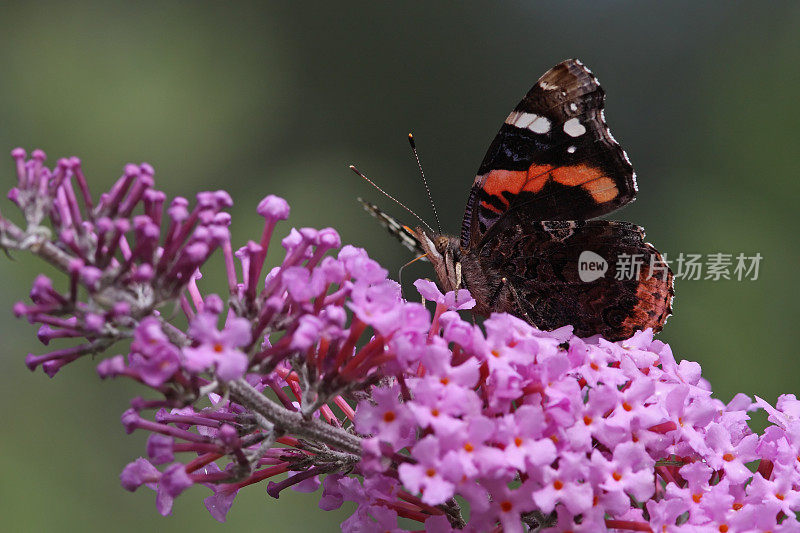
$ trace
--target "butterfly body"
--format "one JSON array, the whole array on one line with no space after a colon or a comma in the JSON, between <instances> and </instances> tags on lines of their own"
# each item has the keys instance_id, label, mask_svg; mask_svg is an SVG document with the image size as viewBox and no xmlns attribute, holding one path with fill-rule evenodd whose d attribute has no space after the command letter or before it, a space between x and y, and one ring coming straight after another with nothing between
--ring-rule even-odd
<instances>
[{"instance_id":1,"label":"butterfly body","mask_svg":"<svg viewBox=\"0 0 800 533\"><path fill-rule=\"evenodd\" d=\"M671 312L673 276L657 250L644 240L644 230L632 223L595 219L632 201L637 193L636 177L628 157L610 133L603 113L604 92L591 72L577 60L566 60L544 74L509 115L485 155L472 186L465 211L460 237L430 234L420 227L413 231L404 226L404 242L429 258L445 291L467 288L476 301L475 312L484 315L499 311L514 314L545 330L571 324L579 337L600 334L611 341L628 338L638 329L660 330ZM388 216L370 204L364 205L392 231ZM631 260L638 261L639 269L628 269Z\"/></svg>"}]
</instances>

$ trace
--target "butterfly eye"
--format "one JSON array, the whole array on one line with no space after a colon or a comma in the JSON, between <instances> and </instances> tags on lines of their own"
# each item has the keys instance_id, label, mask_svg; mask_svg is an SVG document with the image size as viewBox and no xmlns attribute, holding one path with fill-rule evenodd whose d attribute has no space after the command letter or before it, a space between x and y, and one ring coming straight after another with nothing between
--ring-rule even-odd
<instances>
[{"instance_id":1,"label":"butterfly eye","mask_svg":"<svg viewBox=\"0 0 800 533\"><path fill-rule=\"evenodd\" d=\"M436 245L437 251L438 251L443 254L446 251L449 241L448 237L444 236L439 236L436 240Z\"/></svg>"}]
</instances>

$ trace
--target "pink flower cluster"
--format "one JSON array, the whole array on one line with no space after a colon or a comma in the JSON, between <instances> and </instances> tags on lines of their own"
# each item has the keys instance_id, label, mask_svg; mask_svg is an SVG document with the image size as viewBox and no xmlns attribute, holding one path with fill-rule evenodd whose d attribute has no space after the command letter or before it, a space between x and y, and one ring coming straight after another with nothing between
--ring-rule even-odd
<instances>
[{"instance_id":1,"label":"pink flower cluster","mask_svg":"<svg viewBox=\"0 0 800 533\"><path fill-rule=\"evenodd\" d=\"M464 320L453 310L445 310L438 318L440 326L413 350L417 357L398 381L373 390L371 399L362 401L356 413L356 430L364 435L363 487L349 483L345 492L340 478L327 477L323 502L353 499L359 504L357 513L346 523L345 531L361 531L370 520L393 532L397 527L384 502L403 498L404 491L414 494L427 506L445 506L456 494L470 505L469 530L516 532L533 526L550 531L602 531L608 529L651 531L800 531L795 513L800 509L798 482L800 471L800 403L792 396L782 396L775 410L760 399L755 405L741 393L727 405L713 397L697 363L675 360L668 345L653 339L651 331L641 331L626 341L611 343L601 338L581 339L572 335L570 327L545 333L510 315L494 315L480 327ZM747 428L748 411L764 407L774 424L761 436ZM439 294L439 312L454 304L451 293L449 303ZM393 508L397 516L411 516L407 506ZM426 282L418 281L422 293L435 298ZM435 531L449 530L449 524L438 519Z\"/></svg>"},{"instance_id":2,"label":"pink flower cluster","mask_svg":"<svg viewBox=\"0 0 800 533\"><path fill-rule=\"evenodd\" d=\"M8 195L24 214L26 223L24 231L6 219L0 219L1 244L7 248L31 250L69 276L69 290L64 294L58 293L49 277L37 276L30 294L32 304L17 303L14 307L14 313L40 325L39 338L45 345L55 338L83 338L88 342L39 356L29 355L25 362L32 370L40 365L51 378L64 365L84 355L101 352L132 328L166 302L185 299L182 292L198 269L221 244L229 241L230 216L221 210L233 204L225 191L200 193L192 210L186 198L175 198L164 213L166 194L154 189L153 168L147 164L126 166L123 174L108 192L95 201L91 195L78 158L60 159L53 170L44 166L45 153L37 149L27 161L24 149L18 148L11 152L17 167L17 184Z\"/></svg>"},{"instance_id":3,"label":"pink flower cluster","mask_svg":"<svg viewBox=\"0 0 800 533\"><path fill-rule=\"evenodd\" d=\"M428 531L712 531L800 531L800 402L793 396L781 396L776 406L738 394L728 405L714 398L696 363L675 360L669 347L645 331L618 343L573 337L570 327L545 333L512 316L497 314L478 325L463 318L474 303L467 291L443 294L428 280L414 283L422 296L436 304L432 314L424 304L403 300L399 285L361 249L342 245L335 230L293 229L281 242L286 254L271 270L265 260L277 223L289 217L289 205L270 195L257 206L265 221L260 237L235 251L228 231L230 198L225 192L199 193L195 207L179 197L166 206L166 195L154 189L152 167L129 165L117 183L95 203L77 158L60 160L54 170L44 166L45 154L35 150L31 159L20 149L13 151L19 183L9 196L23 210L24 226L0 216L0 246L33 252L62 271L66 279L63 291L43 275L34 280L30 304L17 303L14 312L39 325L39 340L73 339L78 345L26 357L27 365L52 375L84 354L106 354L118 342L131 341L128 353L102 358L97 367L101 378L128 377L148 388L148 397L135 397L121 419L126 430L150 432L145 455L129 464L120 475L124 489L152 488L159 513L170 514L174 498L198 483L212 490L205 507L222 522L242 488L264 482L275 499L285 487L310 493L323 486L320 508L336 509L345 501L357 502L356 512L341 526L345 532L401 531L410 519ZM200 270L218 249L227 270L227 296L202 295ZM749 430L749 411L765 409L772 424L760 435ZM180 307L187 327L159 310Z\"/></svg>"}]
</instances>

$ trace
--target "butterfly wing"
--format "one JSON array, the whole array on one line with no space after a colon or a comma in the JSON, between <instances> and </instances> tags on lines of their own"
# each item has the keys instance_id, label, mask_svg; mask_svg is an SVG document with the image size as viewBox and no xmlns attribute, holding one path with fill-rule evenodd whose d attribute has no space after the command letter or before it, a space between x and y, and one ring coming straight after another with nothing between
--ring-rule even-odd
<instances>
[{"instance_id":1,"label":"butterfly wing","mask_svg":"<svg viewBox=\"0 0 800 533\"><path fill-rule=\"evenodd\" d=\"M659 331L670 314L673 295L673 276L657 250L644 240L644 229L627 222L592 220L588 221L532 221L510 224L503 222L494 229L493 238L477 250L469 252L462 262L469 288L478 303L477 310L485 315L491 312L508 312L527 319L539 328L550 330L569 324L575 326L575 334L581 336L600 334L611 341L628 338L637 330L648 328Z\"/></svg>"},{"instance_id":2,"label":"butterfly wing","mask_svg":"<svg viewBox=\"0 0 800 533\"><path fill-rule=\"evenodd\" d=\"M490 228L504 217L516 220L555 220L590 219L612 211L633 200L636 193L635 174L626 154L612 136L605 122L603 110L605 94L595 77L580 61L573 59L560 63L544 74L509 115L485 155L471 190L462 226L461 247L466 248L477 246Z\"/></svg>"},{"instance_id":3,"label":"butterfly wing","mask_svg":"<svg viewBox=\"0 0 800 533\"><path fill-rule=\"evenodd\" d=\"M357 199L368 213L377 219L379 223L405 247L424 260L426 252L422 246L416 232L401 223L396 219L379 208L378 206L360 198Z\"/></svg>"}]
</instances>

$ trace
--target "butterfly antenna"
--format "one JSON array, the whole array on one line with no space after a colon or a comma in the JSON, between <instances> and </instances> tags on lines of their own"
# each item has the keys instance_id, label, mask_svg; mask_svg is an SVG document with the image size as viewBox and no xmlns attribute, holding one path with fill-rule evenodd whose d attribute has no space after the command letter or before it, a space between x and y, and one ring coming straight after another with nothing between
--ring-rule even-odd
<instances>
[{"instance_id":1,"label":"butterfly antenna","mask_svg":"<svg viewBox=\"0 0 800 533\"><path fill-rule=\"evenodd\" d=\"M348 167L355 173L365 180L376 189L381 193L394 202L403 208L407 211L423 224L432 234L435 231L422 219L413 211L401 202L389 194L367 177L357 169L353 164Z\"/></svg>"},{"instance_id":2,"label":"butterfly antenna","mask_svg":"<svg viewBox=\"0 0 800 533\"><path fill-rule=\"evenodd\" d=\"M438 233L442 233L441 226L437 211L428 185L424 173L417 150L414 138L412 133L408 133L408 139L418 166L419 171L423 181L437 224Z\"/></svg>"}]
</instances>

